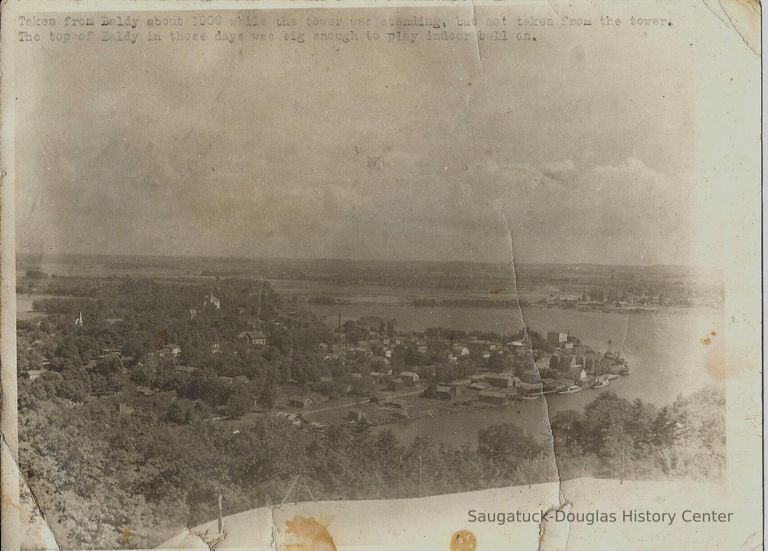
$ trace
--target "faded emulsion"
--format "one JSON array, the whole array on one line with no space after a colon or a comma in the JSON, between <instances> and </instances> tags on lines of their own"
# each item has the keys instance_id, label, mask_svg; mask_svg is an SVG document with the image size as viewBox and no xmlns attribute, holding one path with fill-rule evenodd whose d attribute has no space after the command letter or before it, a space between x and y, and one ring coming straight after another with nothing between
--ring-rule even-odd
<instances>
[{"instance_id":1,"label":"faded emulsion","mask_svg":"<svg viewBox=\"0 0 768 551\"><path fill-rule=\"evenodd\" d=\"M2 241L16 246L3 251L3 393L5 410L3 461L19 472L4 482L3 528L13 504L20 527L2 548L262 548L310 551L351 548L444 549L622 549L753 545L757 490L754 465L760 344L754 278L759 136L754 2L615 2L474 2L366 7L324 3L152 6L137 3L91 4L18 0L3 12Z\"/></svg>"}]
</instances>

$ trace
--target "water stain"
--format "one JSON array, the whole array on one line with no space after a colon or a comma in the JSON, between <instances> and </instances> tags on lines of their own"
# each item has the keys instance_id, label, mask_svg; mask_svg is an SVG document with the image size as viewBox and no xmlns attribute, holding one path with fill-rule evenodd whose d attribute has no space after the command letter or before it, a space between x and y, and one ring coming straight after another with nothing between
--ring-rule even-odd
<instances>
[{"instance_id":1,"label":"water stain","mask_svg":"<svg viewBox=\"0 0 768 551\"><path fill-rule=\"evenodd\" d=\"M733 370L726 369L725 354L722 338L715 339L719 335L713 330L700 339L701 342L706 348L704 360L707 373L715 380L722 381L733 378L736 374Z\"/></svg>"},{"instance_id":2,"label":"water stain","mask_svg":"<svg viewBox=\"0 0 768 551\"><path fill-rule=\"evenodd\" d=\"M129 544L131 536L133 535L133 531L130 528L126 527L121 530L118 540L121 546L126 546Z\"/></svg>"},{"instance_id":3,"label":"water stain","mask_svg":"<svg viewBox=\"0 0 768 551\"><path fill-rule=\"evenodd\" d=\"M292 519L285 522L286 528L285 532L287 536L284 548L287 551L336 551L337 548L331 535L326 525L312 517L294 516Z\"/></svg>"},{"instance_id":4,"label":"water stain","mask_svg":"<svg viewBox=\"0 0 768 551\"><path fill-rule=\"evenodd\" d=\"M6 505L10 506L20 511L21 511L21 509L20 505L13 500L10 496L3 494L2 499L2 503Z\"/></svg>"},{"instance_id":5,"label":"water stain","mask_svg":"<svg viewBox=\"0 0 768 551\"><path fill-rule=\"evenodd\" d=\"M460 530L453 534L451 538L450 551L474 551L477 547L477 540L474 534L468 530Z\"/></svg>"},{"instance_id":6,"label":"water stain","mask_svg":"<svg viewBox=\"0 0 768 551\"><path fill-rule=\"evenodd\" d=\"M718 0L717 4L734 31L738 34L741 39L753 52L759 56L761 51L761 44L760 40L761 32L761 4L759 0Z\"/></svg>"}]
</instances>

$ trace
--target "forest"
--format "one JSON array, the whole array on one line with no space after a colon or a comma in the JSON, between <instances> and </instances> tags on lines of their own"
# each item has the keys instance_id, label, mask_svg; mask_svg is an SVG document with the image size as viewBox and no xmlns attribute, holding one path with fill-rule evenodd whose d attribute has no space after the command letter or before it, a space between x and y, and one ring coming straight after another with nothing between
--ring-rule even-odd
<instances>
[{"instance_id":1,"label":"forest","mask_svg":"<svg viewBox=\"0 0 768 551\"><path fill-rule=\"evenodd\" d=\"M124 416L97 401L79 405L60 398L37 403L34 408L20 411L20 451L23 473L62 546L82 548L115 548L129 529L131 547L154 546L183 529L216 517L217 495L222 494L225 514L281 503L298 473L304 477L313 495L298 495L299 500L380 499L419 496L418 457L423 459L423 496L568 479L583 476L661 480L680 477L708 480L718 477L724 462L725 447L722 414L723 394L711 388L661 408L603 393L582 412L564 411L553 417L554 457L551 441L537 441L512 422L479 430L476 447L457 448L435 444L429 437L418 437L407 443L399 442L391 431L376 433L364 428L336 424L323 433L300 432L275 415L264 416L247 431L232 431L202 420L180 425L143 410Z\"/></svg>"}]
</instances>

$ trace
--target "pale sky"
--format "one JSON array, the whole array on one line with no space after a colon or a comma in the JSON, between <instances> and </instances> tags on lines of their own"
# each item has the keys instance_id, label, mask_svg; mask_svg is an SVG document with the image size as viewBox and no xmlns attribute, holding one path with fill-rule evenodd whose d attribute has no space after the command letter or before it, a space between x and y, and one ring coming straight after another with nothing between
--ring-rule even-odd
<instances>
[{"instance_id":1,"label":"pale sky","mask_svg":"<svg viewBox=\"0 0 768 551\"><path fill-rule=\"evenodd\" d=\"M28 50L22 58L27 71L17 74L17 230L20 252L132 254L263 257L319 257L483 261L508 261L513 253L521 262L587 262L609 264L696 264L690 243L696 238L696 186L707 184L695 181L697 113L696 82L691 70L706 52L682 46L689 39L678 31L650 39L628 32L620 43L604 33L553 34L535 43L461 43L373 44L248 44L243 48L209 41L204 47L148 44ZM80 59L79 67L66 62L67 55Z\"/></svg>"}]
</instances>

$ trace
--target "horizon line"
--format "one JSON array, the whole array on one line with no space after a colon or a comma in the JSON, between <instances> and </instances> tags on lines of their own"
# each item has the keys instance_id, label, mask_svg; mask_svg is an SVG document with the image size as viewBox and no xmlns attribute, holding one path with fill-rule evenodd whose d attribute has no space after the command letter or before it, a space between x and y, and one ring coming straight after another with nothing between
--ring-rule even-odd
<instances>
[{"instance_id":1,"label":"horizon line","mask_svg":"<svg viewBox=\"0 0 768 551\"><path fill-rule=\"evenodd\" d=\"M509 261L483 261L461 260L392 259L357 257L322 257L244 256L188 255L174 255L154 253L144 253L140 254L130 253L43 253L19 252L16 256L17 260L22 257L112 257L135 258L174 259L201 260L262 261L349 262L362 262L398 264L416 263L433 264L495 265L501 266L513 263L517 266L583 266L637 268L675 268L695 270L715 269L717 266L709 266L689 264L607 264L583 261L573 262L519 262L514 259Z\"/></svg>"}]
</instances>

